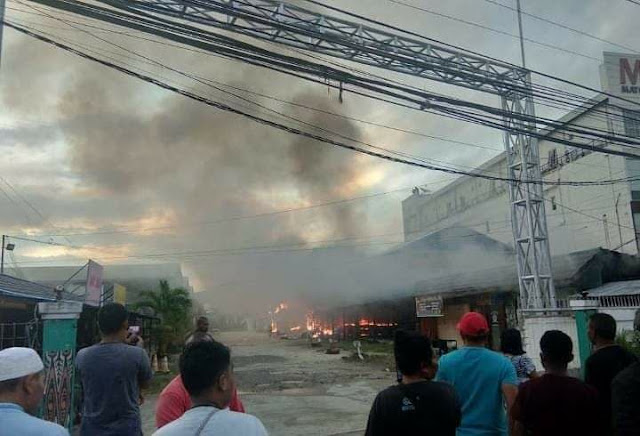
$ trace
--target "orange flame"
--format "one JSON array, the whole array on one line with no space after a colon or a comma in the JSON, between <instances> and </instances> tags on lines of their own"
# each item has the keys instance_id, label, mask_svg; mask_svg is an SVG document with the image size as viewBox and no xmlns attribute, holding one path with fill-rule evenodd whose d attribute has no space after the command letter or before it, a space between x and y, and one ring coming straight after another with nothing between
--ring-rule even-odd
<instances>
[{"instance_id":1,"label":"orange flame","mask_svg":"<svg viewBox=\"0 0 640 436\"><path fill-rule=\"evenodd\" d=\"M301 326L296 326L291 328L290 329L291 332L296 332L301 330Z\"/></svg>"}]
</instances>

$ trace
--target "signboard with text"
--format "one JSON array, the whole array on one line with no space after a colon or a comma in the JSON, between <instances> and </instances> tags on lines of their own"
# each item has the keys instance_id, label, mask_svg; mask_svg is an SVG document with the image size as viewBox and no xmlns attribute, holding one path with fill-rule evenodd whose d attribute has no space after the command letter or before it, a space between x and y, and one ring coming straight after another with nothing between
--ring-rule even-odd
<instances>
[{"instance_id":1,"label":"signboard with text","mask_svg":"<svg viewBox=\"0 0 640 436\"><path fill-rule=\"evenodd\" d=\"M86 293L85 304L89 305L98 306L100 305L103 281L103 267L99 264L91 260L88 262L87 272Z\"/></svg>"},{"instance_id":2,"label":"signboard with text","mask_svg":"<svg viewBox=\"0 0 640 436\"><path fill-rule=\"evenodd\" d=\"M433 317L438 317L443 316L442 312L443 302L442 298L438 296L419 296L415 297L416 307L416 317L420 318Z\"/></svg>"},{"instance_id":3,"label":"signboard with text","mask_svg":"<svg viewBox=\"0 0 640 436\"><path fill-rule=\"evenodd\" d=\"M634 54L627 54L604 52L604 63L601 68L601 78L603 90L610 94L629 100L640 101L640 55ZM614 103L624 106L624 102L617 101Z\"/></svg>"}]
</instances>

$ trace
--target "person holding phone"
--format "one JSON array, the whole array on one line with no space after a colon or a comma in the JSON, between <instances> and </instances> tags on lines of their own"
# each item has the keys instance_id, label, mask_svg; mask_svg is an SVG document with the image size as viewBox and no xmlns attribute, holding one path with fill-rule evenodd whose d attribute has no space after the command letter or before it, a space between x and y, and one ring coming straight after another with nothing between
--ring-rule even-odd
<instances>
[{"instance_id":1,"label":"person holding phone","mask_svg":"<svg viewBox=\"0 0 640 436\"><path fill-rule=\"evenodd\" d=\"M101 342L79 351L76 360L76 365L80 378L84 397L80 432L80 436L138 436L142 434L142 427L139 408L141 390L147 387L152 376L152 371L147 354L141 346L142 340L138 337L137 346L130 345L134 338L133 332L130 333L128 323L128 312L123 305L116 303L108 303L98 311L98 325L103 338Z\"/></svg>"}]
</instances>

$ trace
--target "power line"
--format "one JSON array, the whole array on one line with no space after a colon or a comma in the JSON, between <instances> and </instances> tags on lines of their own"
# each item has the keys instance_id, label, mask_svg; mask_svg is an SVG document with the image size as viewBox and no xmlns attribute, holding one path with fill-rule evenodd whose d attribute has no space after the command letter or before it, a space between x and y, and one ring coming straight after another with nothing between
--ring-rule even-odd
<instances>
[{"instance_id":1,"label":"power line","mask_svg":"<svg viewBox=\"0 0 640 436\"><path fill-rule=\"evenodd\" d=\"M101 59L95 57L11 23L7 22L6 25L30 36L75 54L86 59L90 60L153 84L157 86L219 109L237 114L274 128L336 146L394 162L401 163L458 175L466 175L500 181L515 181L508 178L446 168L387 155L382 153L343 143L259 117L182 89L170 85L164 82ZM598 185L624 182L628 182L632 178L625 178L617 180L591 182L593 181L546 181L528 180L523 183L540 184L583 186ZM607 153L621 154L608 149ZM627 153L622 152L625 156L636 157Z\"/></svg>"},{"instance_id":2,"label":"power line","mask_svg":"<svg viewBox=\"0 0 640 436\"><path fill-rule=\"evenodd\" d=\"M520 11L522 15L528 16L537 20L556 26L588 38L609 44L616 47L636 53L640 53L638 50L600 37L592 34L566 25L525 11ZM517 9L511 6L503 4L495 0L483 0L486 2L512 11L517 12ZM394 2L397 0L389 0Z\"/></svg>"},{"instance_id":3,"label":"power line","mask_svg":"<svg viewBox=\"0 0 640 436\"><path fill-rule=\"evenodd\" d=\"M480 56L481 58L491 60L514 68L521 69L518 65L468 49L433 38L428 37L419 33L395 26L358 14L333 6L327 4L317 0L302 0L304 1L351 17L356 18L375 25L387 28L434 43L449 47L476 56ZM585 90L630 103L636 106L640 106L640 103L629 99L618 97L609 93L598 90L585 85L574 82L535 70L527 69L528 72L562 83L580 88ZM585 100L584 97L576 96Z\"/></svg>"},{"instance_id":4,"label":"power line","mask_svg":"<svg viewBox=\"0 0 640 436\"><path fill-rule=\"evenodd\" d=\"M216 108L242 116L257 122L274 128L329 144L393 162L400 163L457 175L465 175L499 181L514 182L517 180L507 178L441 167L434 165L412 161L402 158L391 156L378 152L347 144L281 124L240 110L168 84L157 79L139 73L107 61L95 57L27 29L5 21L5 25L25 34L94 62L98 63L144 81ZM629 182L634 178L623 178L623 179L603 181L551 181L533 180L517 181L526 184L564 185L577 186L587 186ZM604 153L615 154L621 154L628 157L636 158L637 156L624 152L608 150Z\"/></svg>"},{"instance_id":5,"label":"power line","mask_svg":"<svg viewBox=\"0 0 640 436\"><path fill-rule=\"evenodd\" d=\"M520 36L509 32L500 30L492 27L446 14L414 5L398 0L386 0L392 3L423 12L429 14L447 19L503 35L508 36L519 40ZM523 39L528 42L547 48L575 55L599 62L601 62L599 58L575 51L539 41L531 38L524 37Z\"/></svg>"},{"instance_id":6,"label":"power line","mask_svg":"<svg viewBox=\"0 0 640 436\"><path fill-rule=\"evenodd\" d=\"M495 152L501 152L505 150L494 147L457 140L441 136L432 135L417 131L388 125L330 111L307 105L249 89L232 85L201 76L193 75L199 79L225 87L277 102L331 116L363 124L420 137L439 140L450 143L471 147L483 149ZM83 23L66 20L70 22L98 29L105 32L111 32L124 35L163 45L167 45L160 41L148 38L142 38L122 32L115 31L97 26L93 26ZM197 53L215 56L217 55L210 52L198 50L191 50ZM17 20L21 23L43 25L40 23L31 23L26 20ZM190 50L188 47L183 47L178 45L168 44L171 46ZM65 29L60 27L50 26L60 30L75 30L71 28ZM37 14L44 16L44 14Z\"/></svg>"},{"instance_id":7,"label":"power line","mask_svg":"<svg viewBox=\"0 0 640 436\"><path fill-rule=\"evenodd\" d=\"M327 70L327 67L311 63L300 64L301 59L282 56L259 48L255 46L197 28L184 25L178 27L169 21L152 16L155 20L159 20L165 28L171 28L174 33L168 33L156 27L160 24L141 17L149 15L138 12L138 16L132 16L109 10L93 7L89 10L87 5L81 6L69 6L64 7L80 14L89 16L123 26L133 28L187 44L201 46L205 44L175 36L174 32L185 33L209 41L205 45L215 40L217 44L221 42L227 46L238 48L247 52L240 56L235 52L229 52L227 48L207 46L207 50L212 50L254 65L266 67L280 72L320 83L319 81L310 78L305 74L311 74L322 77L334 79L341 84L344 82L393 97L407 100L408 97L380 88L381 82L363 82L363 79L345 75L344 71ZM428 100L434 98L447 98L429 93L422 92L419 88L411 87L411 90L403 86L391 88L417 95ZM482 123L480 120L471 120L468 115L452 114L450 109L447 116L465 120L471 122ZM425 110L423 100L409 99L411 103L419 106L422 111L440 115L442 113ZM553 95L559 94L572 96L566 92L550 88L553 94L547 93L546 99L557 100ZM502 119L495 123L483 123L492 128L502 128ZM542 122L553 125L554 120L545 119L540 117L531 122ZM495 109L475 105L476 109L496 113ZM492 80L502 86L507 85L501 78L499 81ZM620 135L613 141L626 142ZM349 91L358 95L367 95L360 92L349 89ZM331 84L327 85L342 90L342 85L338 86ZM507 114L502 113L503 116L516 116L511 113ZM132 24L134 20L143 24ZM534 88L546 88L534 85ZM572 98L585 99L578 96ZM458 105L466 105L458 101ZM558 142L563 143L555 139L549 139ZM316 68L312 72L309 68ZM529 92L526 88L522 92ZM265 56L271 59L266 61ZM415 110L415 107L406 106ZM592 131L601 130L592 128ZM109 17L103 16L108 13ZM291 72L294 70L299 73Z\"/></svg>"}]
</instances>

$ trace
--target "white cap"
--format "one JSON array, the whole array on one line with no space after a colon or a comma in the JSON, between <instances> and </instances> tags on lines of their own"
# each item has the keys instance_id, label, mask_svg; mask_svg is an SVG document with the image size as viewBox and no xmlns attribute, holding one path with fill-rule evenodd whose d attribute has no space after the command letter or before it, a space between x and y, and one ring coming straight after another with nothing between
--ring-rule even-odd
<instances>
[{"instance_id":1,"label":"white cap","mask_svg":"<svg viewBox=\"0 0 640 436\"><path fill-rule=\"evenodd\" d=\"M0 382L22 377L42 371L44 367L43 363L36 351L30 348L18 347L12 347L0 351Z\"/></svg>"}]
</instances>

